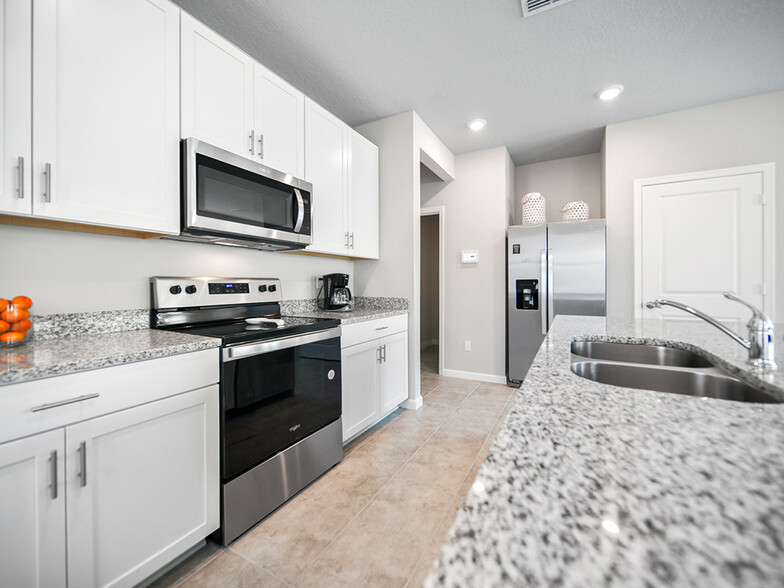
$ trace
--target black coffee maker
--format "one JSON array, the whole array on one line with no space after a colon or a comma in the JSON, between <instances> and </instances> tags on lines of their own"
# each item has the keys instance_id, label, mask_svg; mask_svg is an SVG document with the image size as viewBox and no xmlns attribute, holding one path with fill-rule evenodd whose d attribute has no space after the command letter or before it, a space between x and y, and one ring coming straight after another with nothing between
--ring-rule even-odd
<instances>
[{"instance_id":1,"label":"black coffee maker","mask_svg":"<svg viewBox=\"0 0 784 588\"><path fill-rule=\"evenodd\" d=\"M326 274L322 278L322 286L320 294L318 298L318 307L323 310L338 311L347 311L351 310L349 305L352 300L352 294L348 287L349 275L341 273Z\"/></svg>"}]
</instances>

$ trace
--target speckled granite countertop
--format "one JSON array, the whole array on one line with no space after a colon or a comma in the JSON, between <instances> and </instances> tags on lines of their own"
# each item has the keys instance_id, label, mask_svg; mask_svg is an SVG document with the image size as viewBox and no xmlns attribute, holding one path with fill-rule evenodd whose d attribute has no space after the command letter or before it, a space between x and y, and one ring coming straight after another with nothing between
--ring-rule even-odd
<instances>
[{"instance_id":1,"label":"speckled granite countertop","mask_svg":"<svg viewBox=\"0 0 784 588\"><path fill-rule=\"evenodd\" d=\"M574 375L570 370L570 343L574 338L642 342L675 342L680 347L698 346L736 372L745 370L745 349L707 324L662 325L659 321L628 321L581 317L558 317L538 354L456 520L438 562L424 584L428 586L784 586L784 405L739 403L603 385ZM784 325L777 326L778 373L766 382L768 388L784 398Z\"/></svg>"},{"instance_id":2,"label":"speckled granite countertop","mask_svg":"<svg viewBox=\"0 0 784 588\"><path fill-rule=\"evenodd\" d=\"M219 339L148 329L101 333L55 339L35 340L20 346L0 350L0 386L145 360L220 346Z\"/></svg>"},{"instance_id":3,"label":"speckled granite countertop","mask_svg":"<svg viewBox=\"0 0 784 588\"><path fill-rule=\"evenodd\" d=\"M343 325L405 314L409 312L408 300L403 298L374 298L356 297L353 310L347 312L335 311L325 311L317 310L315 306L316 300L310 300L282 301L281 306L281 313L284 315L312 318L322 318L339 319Z\"/></svg>"}]
</instances>

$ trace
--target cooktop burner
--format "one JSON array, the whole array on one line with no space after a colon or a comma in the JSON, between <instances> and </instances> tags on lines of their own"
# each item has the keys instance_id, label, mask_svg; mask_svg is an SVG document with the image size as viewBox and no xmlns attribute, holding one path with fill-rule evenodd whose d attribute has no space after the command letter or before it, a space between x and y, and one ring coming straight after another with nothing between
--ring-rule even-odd
<instances>
[{"instance_id":1,"label":"cooktop burner","mask_svg":"<svg viewBox=\"0 0 784 588\"><path fill-rule=\"evenodd\" d=\"M189 325L166 328L196 335L221 338L223 344L228 345L289 336L336 327L340 325L340 321L336 319L304 318L299 317L283 316L284 325L279 327L267 327L259 325L247 324L244 320L226 323Z\"/></svg>"}]
</instances>

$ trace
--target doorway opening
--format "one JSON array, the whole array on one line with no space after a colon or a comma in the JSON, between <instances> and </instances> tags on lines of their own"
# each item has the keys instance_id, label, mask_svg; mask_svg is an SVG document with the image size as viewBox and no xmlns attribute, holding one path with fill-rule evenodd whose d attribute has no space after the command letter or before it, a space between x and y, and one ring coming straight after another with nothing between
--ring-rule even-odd
<instances>
[{"instance_id":1,"label":"doorway opening","mask_svg":"<svg viewBox=\"0 0 784 588\"><path fill-rule=\"evenodd\" d=\"M443 372L443 335L444 329L443 318L444 302L443 287L444 281L443 276L444 206L421 209L420 224L420 369L422 373L434 373L439 374Z\"/></svg>"}]
</instances>

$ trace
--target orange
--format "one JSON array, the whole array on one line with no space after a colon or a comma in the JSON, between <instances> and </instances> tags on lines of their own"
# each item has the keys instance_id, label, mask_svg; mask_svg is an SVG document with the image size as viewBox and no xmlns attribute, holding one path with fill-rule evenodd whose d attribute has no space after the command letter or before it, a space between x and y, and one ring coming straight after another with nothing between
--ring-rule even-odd
<instances>
[{"instance_id":1,"label":"orange","mask_svg":"<svg viewBox=\"0 0 784 588\"><path fill-rule=\"evenodd\" d=\"M18 332L13 332L9 331L4 333L0 335L0 341L7 343L12 342L21 341L24 337L24 333Z\"/></svg>"},{"instance_id":2,"label":"orange","mask_svg":"<svg viewBox=\"0 0 784 588\"><path fill-rule=\"evenodd\" d=\"M30 308L33 304L31 298L24 296L15 296L11 302L15 307L25 310Z\"/></svg>"},{"instance_id":3,"label":"orange","mask_svg":"<svg viewBox=\"0 0 784 588\"><path fill-rule=\"evenodd\" d=\"M0 312L7 309L11 304L11 302L5 299L1 298L0 299Z\"/></svg>"},{"instance_id":4,"label":"orange","mask_svg":"<svg viewBox=\"0 0 784 588\"><path fill-rule=\"evenodd\" d=\"M10 329L10 324L4 320L0 320L0 333L3 333Z\"/></svg>"},{"instance_id":5,"label":"orange","mask_svg":"<svg viewBox=\"0 0 784 588\"><path fill-rule=\"evenodd\" d=\"M15 332L20 332L24 333L25 332L32 327L32 321L25 319L17 322L11 323L10 327L10 331Z\"/></svg>"},{"instance_id":6,"label":"orange","mask_svg":"<svg viewBox=\"0 0 784 588\"><path fill-rule=\"evenodd\" d=\"M0 313L0 319L11 323L20 321L29 318L30 314L29 311L23 309L17 308L12 305L8 307L8 309Z\"/></svg>"}]
</instances>

